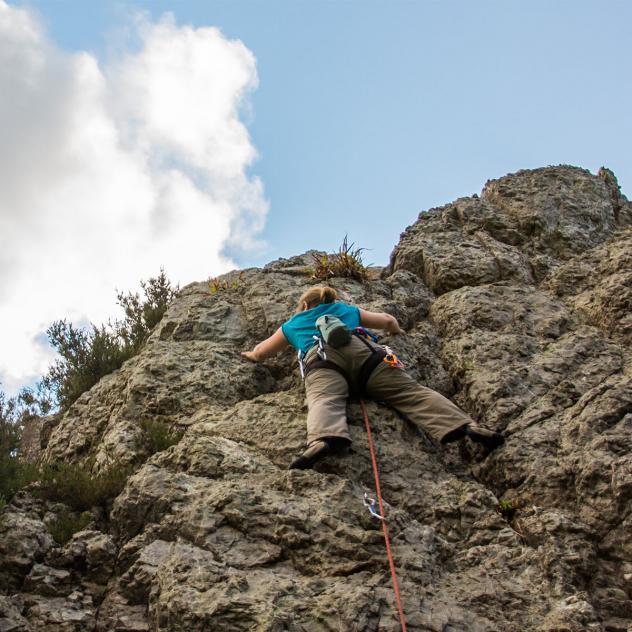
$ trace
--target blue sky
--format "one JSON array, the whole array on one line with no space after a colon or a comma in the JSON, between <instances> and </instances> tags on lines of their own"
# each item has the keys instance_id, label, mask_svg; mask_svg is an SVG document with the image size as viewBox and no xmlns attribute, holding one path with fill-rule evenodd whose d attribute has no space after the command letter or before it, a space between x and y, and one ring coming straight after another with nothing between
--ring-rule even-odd
<instances>
[{"instance_id":1,"label":"blue sky","mask_svg":"<svg viewBox=\"0 0 632 632\"><path fill-rule=\"evenodd\" d=\"M480 191L486 181L520 169L564 163L582 166L594 172L603 164L614 170L625 193L632 194L632 167L629 158L632 129L632 1L452 1L196 0L164 1L0 0L0 289L0 387L10 393L42 376L53 357L42 332L56 319L100 323L117 316L116 290L132 290L164 266L168 276L182 284L314 249L334 251L345 236L366 249L365 262L383 266L402 232L424 210Z\"/></svg>"},{"instance_id":2,"label":"blue sky","mask_svg":"<svg viewBox=\"0 0 632 632\"><path fill-rule=\"evenodd\" d=\"M251 0L154 2L82 2L66 0L41 0L28 3L43 15L54 39L62 48L94 51L99 58L107 55L108 42L130 11L141 9L157 18L166 11L173 12L178 23L218 26L227 37L240 39L256 56L260 85L252 96L252 116L249 128L260 158L251 168L263 181L271 206L263 236L268 247L261 253L236 253L240 265L258 265L311 248L334 249L346 232L357 244L372 249L365 257L376 264L384 264L401 231L415 219L419 211L480 191L486 180L519 169L567 162L596 171L603 163L614 170L625 192L632 192L632 165L629 158L632 124L632 2L623 1L398 1Z\"/></svg>"}]
</instances>

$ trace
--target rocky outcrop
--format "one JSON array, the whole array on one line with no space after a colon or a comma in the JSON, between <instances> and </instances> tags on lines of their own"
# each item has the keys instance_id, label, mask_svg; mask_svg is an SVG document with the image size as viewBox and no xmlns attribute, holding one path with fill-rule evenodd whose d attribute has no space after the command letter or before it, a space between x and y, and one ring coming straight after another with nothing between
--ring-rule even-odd
<instances>
[{"instance_id":1,"label":"rocky outcrop","mask_svg":"<svg viewBox=\"0 0 632 632\"><path fill-rule=\"evenodd\" d=\"M476 419L507 433L507 444L489 456L461 443L444 450L381 404L369 404L408 630L438 631L627 631L632 625L632 382L630 352L632 209L608 169L595 176L574 167L551 167L509 175L488 183L481 194L426 212L403 234L387 269L372 272L368 283L334 279L345 297L369 309L394 313L408 333L388 340L418 379L456 401ZM363 505L363 494L374 489L366 439L357 403L348 407L354 445L350 455L322 462L315 471L286 471L287 463L303 447L305 403L292 352L257 366L242 360L238 354L274 331L291 312L300 293L312 282L306 275L309 257L297 257L229 275L218 292L199 282L183 289L139 355L81 397L51 431L44 458L71 461L92 459L97 470L114 462L131 466L133 472L105 522L98 520L63 547L55 545L47 527L56 507L21 492L0 516L1 630L187 630L399 630L380 526ZM140 441L142 420L160 420L186 431L179 443L148 458Z\"/></svg>"}]
</instances>

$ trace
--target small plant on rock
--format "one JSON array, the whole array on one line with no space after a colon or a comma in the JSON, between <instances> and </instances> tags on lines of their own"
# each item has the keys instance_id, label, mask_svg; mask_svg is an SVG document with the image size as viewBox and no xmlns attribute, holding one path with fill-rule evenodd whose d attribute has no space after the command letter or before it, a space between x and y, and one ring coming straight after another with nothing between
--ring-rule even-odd
<instances>
[{"instance_id":1,"label":"small plant on rock","mask_svg":"<svg viewBox=\"0 0 632 632\"><path fill-rule=\"evenodd\" d=\"M215 294L222 291L236 290L240 287L240 283L243 279L243 271L236 277L231 278L210 277L207 282L211 294Z\"/></svg>"},{"instance_id":2,"label":"small plant on rock","mask_svg":"<svg viewBox=\"0 0 632 632\"><path fill-rule=\"evenodd\" d=\"M144 419L140 422L141 434L137 439L137 447L140 451L147 452L151 455L164 450L178 443L185 433L162 421L150 419Z\"/></svg>"},{"instance_id":3,"label":"small plant on rock","mask_svg":"<svg viewBox=\"0 0 632 632\"><path fill-rule=\"evenodd\" d=\"M500 515L508 522L513 521L517 513L520 508L520 502L516 499L511 500L500 500L498 504L497 510Z\"/></svg>"},{"instance_id":4,"label":"small plant on rock","mask_svg":"<svg viewBox=\"0 0 632 632\"><path fill-rule=\"evenodd\" d=\"M83 529L92 521L92 515L87 511L80 513L73 512L65 508L58 512L54 520L47 526L54 540L62 546L68 542L74 534Z\"/></svg>"},{"instance_id":5,"label":"small plant on rock","mask_svg":"<svg viewBox=\"0 0 632 632\"><path fill-rule=\"evenodd\" d=\"M354 243L348 244L348 235L345 235L342 243L337 252L323 255L317 254L313 254L314 269L313 278L325 281L335 277L351 278L360 281L365 281L368 277L368 272L362 260L362 253L366 250L363 248L354 248Z\"/></svg>"}]
</instances>

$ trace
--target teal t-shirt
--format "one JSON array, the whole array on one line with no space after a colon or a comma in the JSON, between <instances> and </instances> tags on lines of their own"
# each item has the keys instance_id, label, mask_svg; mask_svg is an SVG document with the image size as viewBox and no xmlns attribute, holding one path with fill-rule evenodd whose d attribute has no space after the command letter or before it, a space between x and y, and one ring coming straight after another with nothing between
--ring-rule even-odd
<instances>
[{"instance_id":1,"label":"teal t-shirt","mask_svg":"<svg viewBox=\"0 0 632 632\"><path fill-rule=\"evenodd\" d=\"M332 303L321 304L314 308L296 314L282 325L281 328L288 342L296 349L306 353L315 343L313 336L320 335L315 322L321 315L330 314L336 316L352 331L360 325L359 307L336 302Z\"/></svg>"}]
</instances>

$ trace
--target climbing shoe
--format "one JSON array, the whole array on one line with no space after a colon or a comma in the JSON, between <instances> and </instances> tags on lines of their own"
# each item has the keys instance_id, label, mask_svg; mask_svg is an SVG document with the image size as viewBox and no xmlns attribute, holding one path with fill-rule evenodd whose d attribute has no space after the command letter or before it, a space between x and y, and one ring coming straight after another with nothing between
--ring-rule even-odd
<instances>
[{"instance_id":1,"label":"climbing shoe","mask_svg":"<svg viewBox=\"0 0 632 632\"><path fill-rule=\"evenodd\" d=\"M302 454L298 457L290 464L289 469L310 469L318 462L330 454L335 453L350 445L350 440L340 437L326 437L311 443Z\"/></svg>"},{"instance_id":2,"label":"climbing shoe","mask_svg":"<svg viewBox=\"0 0 632 632\"><path fill-rule=\"evenodd\" d=\"M467 436L473 441L482 445L490 450L493 450L503 444L505 440L503 434L478 426L471 424L466 424L464 435Z\"/></svg>"}]
</instances>

